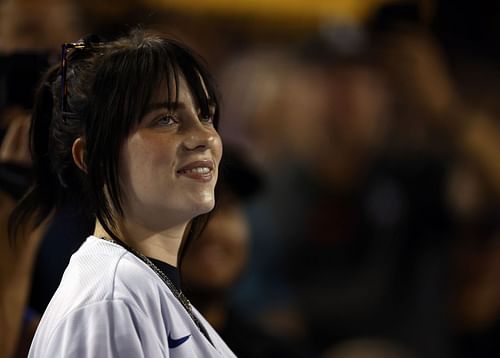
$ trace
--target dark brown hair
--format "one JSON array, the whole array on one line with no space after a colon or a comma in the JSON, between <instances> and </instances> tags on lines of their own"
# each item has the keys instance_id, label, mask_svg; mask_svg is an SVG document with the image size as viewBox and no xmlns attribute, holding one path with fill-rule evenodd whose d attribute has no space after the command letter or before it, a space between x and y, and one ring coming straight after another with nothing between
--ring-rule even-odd
<instances>
[{"instance_id":1,"label":"dark brown hair","mask_svg":"<svg viewBox=\"0 0 500 358\"><path fill-rule=\"evenodd\" d=\"M218 122L218 99L213 81L202 60L180 42L143 30L133 30L130 34L114 41L103 43L84 42L85 46L71 50L68 54L65 81L67 90L65 112L61 113L61 70L59 66L49 69L45 75L35 97L30 136L35 178L33 185L14 210L9 223L9 238L13 242L21 229L33 218L33 229L41 224L54 209L58 209L67 200L79 201L83 213L98 219L111 237L116 238L116 215L122 215L122 191L119 184L118 169L120 150L124 140L143 117L152 99L161 86L167 86L168 106L176 106L180 76L184 77L202 116L214 115L213 122L216 129ZM87 173L83 173L75 164L72 157L72 144L79 136L85 139L85 161ZM207 213L193 219L186 241L189 241L201 231L206 222Z\"/></svg>"}]
</instances>

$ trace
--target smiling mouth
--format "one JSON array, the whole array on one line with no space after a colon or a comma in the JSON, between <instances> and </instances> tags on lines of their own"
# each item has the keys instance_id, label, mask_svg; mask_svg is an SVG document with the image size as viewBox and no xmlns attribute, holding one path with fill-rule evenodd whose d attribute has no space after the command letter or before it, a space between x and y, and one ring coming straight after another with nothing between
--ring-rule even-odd
<instances>
[{"instance_id":1,"label":"smiling mouth","mask_svg":"<svg viewBox=\"0 0 500 358\"><path fill-rule=\"evenodd\" d=\"M193 173L204 174L210 173L212 171L211 168L205 167L199 167L195 168L182 170L179 170L178 173L181 174Z\"/></svg>"},{"instance_id":2,"label":"smiling mouth","mask_svg":"<svg viewBox=\"0 0 500 358\"><path fill-rule=\"evenodd\" d=\"M213 178L213 163L209 161L198 161L200 162L195 162L183 167L177 171L177 175L191 179L204 182L209 181Z\"/></svg>"}]
</instances>

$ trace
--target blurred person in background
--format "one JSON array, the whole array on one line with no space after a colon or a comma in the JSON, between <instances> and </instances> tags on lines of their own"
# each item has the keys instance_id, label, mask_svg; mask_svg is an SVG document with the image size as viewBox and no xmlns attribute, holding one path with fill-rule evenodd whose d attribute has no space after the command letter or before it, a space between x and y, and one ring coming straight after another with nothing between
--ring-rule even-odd
<instances>
[{"instance_id":1,"label":"blurred person in background","mask_svg":"<svg viewBox=\"0 0 500 358\"><path fill-rule=\"evenodd\" d=\"M393 242L388 239L374 254L374 258L366 257L376 245L365 248L367 225L364 205L370 205L372 225L392 225L378 212L376 195L391 195L390 181L381 180L368 188L369 176L373 171L373 162L380 154L387 126L389 102L388 91L381 75L374 65L365 59L333 54L326 43L314 41L300 53L283 51L281 62L268 56L252 57L227 68L250 79L250 85L240 92L231 87L232 83L242 84L234 78L222 83L223 93L236 110L230 117L243 119L246 131L240 129L239 135L245 134L253 154L261 152L260 163L265 170L266 188L249 206L248 210L253 234L249 273L238 290L235 299L241 311L249 315L247 306L253 305L251 312L269 329L296 339L310 340L318 352L330 345L337 335L349 335L349 327L361 327L366 321L355 313L363 305L370 305L360 296L372 301L376 294L383 295L386 283L379 283L388 270L376 267L377 263L386 262ZM372 191L373 201L366 203L361 200L368 192ZM222 133L239 138L222 126ZM376 285L358 289L366 281ZM382 208L390 213L394 207ZM353 256L359 249L361 257ZM264 298L257 293L266 291ZM376 302L371 310L377 310Z\"/></svg>"},{"instance_id":2,"label":"blurred person in background","mask_svg":"<svg viewBox=\"0 0 500 358\"><path fill-rule=\"evenodd\" d=\"M293 114L295 107L289 109L288 104L301 98L289 98L295 89L301 69L298 65L291 52L286 46L276 47L256 46L240 53L227 60L221 68L220 75L221 90L227 103L227 107L223 115L227 118L234 118L234 120L222 122L221 133L231 141L242 147L245 151L261 170L268 172L273 171L275 165L280 165L280 161L285 157L290 156L287 150L290 140L287 129L290 122L289 116ZM236 78L242 81L237 83Z\"/></svg>"},{"instance_id":3,"label":"blurred person in background","mask_svg":"<svg viewBox=\"0 0 500 358\"><path fill-rule=\"evenodd\" d=\"M361 52L346 55L326 39L318 39L302 50L304 63L317 69L325 80L323 112L312 112L315 119L308 122L311 139L308 146L299 154L300 166L295 178L295 192L301 191L303 213L301 225L296 225L288 255L289 279L296 292L302 316L308 328L308 336L319 353L333 344L356 338L377 337L398 342L404 346L410 345L409 340L397 335L412 334L401 329L401 323L408 319L406 311L414 304L415 279L414 264L404 257L413 250L411 240L425 233L427 226L416 229L419 223L427 220L420 215L433 207L438 210L439 206L426 200L430 195L422 196L420 190L426 190L429 186L415 177L430 176L431 171L419 172L406 162L406 158L394 158L386 150L387 133L392 117L392 93L381 68L376 65L368 48L361 48ZM301 261L301 266L292 264Z\"/></svg>"},{"instance_id":4,"label":"blurred person in background","mask_svg":"<svg viewBox=\"0 0 500 358\"><path fill-rule=\"evenodd\" d=\"M227 106L222 114L221 134L227 143L235 143L243 147L262 174L265 185L252 201L245 205L250 227L249 260L248 267L234 291L232 299L235 310L248 319L257 321L273 333L300 341L305 338L304 328L295 306L295 298L285 277L287 249L291 234L302 221L303 208L300 201L301 196L289 179L295 172L297 148L310 138L305 131L302 137L294 132L296 126L307 129L307 123L316 119L314 114L323 108L322 82L316 83L319 77L298 64L298 58L288 46L266 47L258 46L228 60L219 74L221 93ZM294 144L296 138L301 144ZM295 125L294 120L301 123Z\"/></svg>"},{"instance_id":5,"label":"blurred person in background","mask_svg":"<svg viewBox=\"0 0 500 358\"><path fill-rule=\"evenodd\" d=\"M22 248L10 246L7 237L7 227L8 219L17 201L26 190L31 182L31 162L28 142L29 120L24 110L10 108L9 110L2 111L0 115L8 117L8 125L4 136L0 140L0 251L1 255L0 262L0 329L2 333L0 339L0 351L3 356L10 357L16 349L23 327L23 315L27 302L27 298L31 281L31 271L36 250L43 234L44 228L33 234ZM31 324L31 317L25 320L26 325ZM8 108L13 103L7 103Z\"/></svg>"},{"instance_id":6,"label":"blurred person in background","mask_svg":"<svg viewBox=\"0 0 500 358\"><path fill-rule=\"evenodd\" d=\"M305 357L295 342L290 342L281 337L269 333L256 322L235 312L231 305L230 294L246 267L248 256L250 229L244 204L251 200L262 185L260 176L241 152L226 146L221 164L221 176L216 190L218 202L203 233L198 240L193 242L183 262L181 271L185 287L193 302L200 310L238 357Z\"/></svg>"}]
</instances>

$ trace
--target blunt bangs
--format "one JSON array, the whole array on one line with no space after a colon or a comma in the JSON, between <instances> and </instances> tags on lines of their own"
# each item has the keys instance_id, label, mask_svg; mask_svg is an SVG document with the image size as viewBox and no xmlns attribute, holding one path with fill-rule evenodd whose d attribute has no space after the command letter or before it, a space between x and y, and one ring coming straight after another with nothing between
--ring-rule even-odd
<instances>
[{"instance_id":1,"label":"blunt bangs","mask_svg":"<svg viewBox=\"0 0 500 358\"><path fill-rule=\"evenodd\" d=\"M170 42L162 41L160 46L152 48L155 65L146 66L153 72L143 77L145 81L154 84L150 89L148 102L143 104L142 112L139 121L143 118L147 110L147 106L152 104L154 94L163 92L163 86L167 86L166 90L167 94L166 103L167 107L174 109L176 108L178 99L178 90L180 83L181 76L185 79L196 106L199 107L202 116L213 116L215 129L218 127L218 96L212 78L203 65L201 59L197 58L190 50L180 43L170 40Z\"/></svg>"},{"instance_id":2,"label":"blunt bangs","mask_svg":"<svg viewBox=\"0 0 500 358\"><path fill-rule=\"evenodd\" d=\"M219 110L218 96L215 89L214 82L210 75L202 64L201 60L185 48L180 44L172 42L167 46L172 48L173 52L175 55L174 62L174 66L179 69L186 81L197 106L199 107L202 116L209 116L213 115L214 124L215 128L218 128ZM176 77L175 80L176 89L178 84L178 77ZM214 108L216 112L212 112Z\"/></svg>"}]
</instances>

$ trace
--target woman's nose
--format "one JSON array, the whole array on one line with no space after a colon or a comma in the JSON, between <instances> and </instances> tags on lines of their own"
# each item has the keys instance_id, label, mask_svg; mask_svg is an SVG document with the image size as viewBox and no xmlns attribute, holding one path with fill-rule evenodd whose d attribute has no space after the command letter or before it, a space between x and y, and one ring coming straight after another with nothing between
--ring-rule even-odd
<instances>
[{"instance_id":1,"label":"woman's nose","mask_svg":"<svg viewBox=\"0 0 500 358\"><path fill-rule=\"evenodd\" d=\"M216 140L217 135L214 129L210 128L204 127L202 123L198 123L190 126L188 130L186 130L184 139L183 144L186 150L204 150L213 147Z\"/></svg>"}]
</instances>

